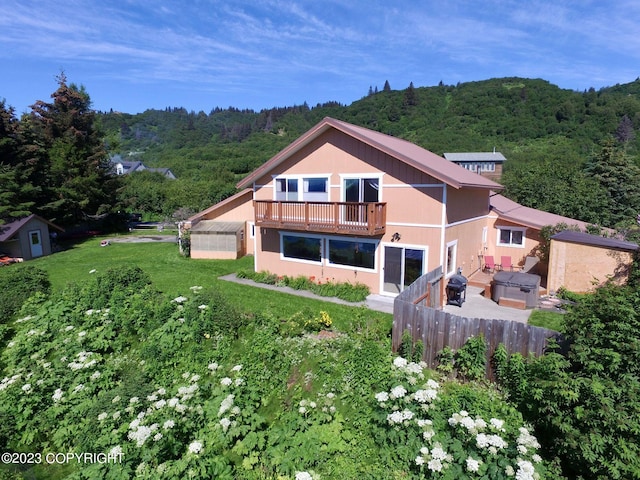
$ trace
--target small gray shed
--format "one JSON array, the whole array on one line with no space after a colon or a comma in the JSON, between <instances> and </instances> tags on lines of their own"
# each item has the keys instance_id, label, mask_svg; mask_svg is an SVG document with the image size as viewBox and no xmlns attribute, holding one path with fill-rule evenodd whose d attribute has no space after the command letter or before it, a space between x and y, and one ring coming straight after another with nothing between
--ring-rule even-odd
<instances>
[{"instance_id":1,"label":"small gray shed","mask_svg":"<svg viewBox=\"0 0 640 480\"><path fill-rule=\"evenodd\" d=\"M33 214L26 217L0 225L0 252L4 253L10 256L18 259L27 260L51 254L55 247L52 243L51 237L64 230L60 227L37 215Z\"/></svg>"},{"instance_id":2,"label":"small gray shed","mask_svg":"<svg viewBox=\"0 0 640 480\"><path fill-rule=\"evenodd\" d=\"M198 258L225 259L236 259L244 256L245 222L228 222L209 220L204 220L199 222L190 229L191 235L191 252L198 251Z\"/></svg>"}]
</instances>

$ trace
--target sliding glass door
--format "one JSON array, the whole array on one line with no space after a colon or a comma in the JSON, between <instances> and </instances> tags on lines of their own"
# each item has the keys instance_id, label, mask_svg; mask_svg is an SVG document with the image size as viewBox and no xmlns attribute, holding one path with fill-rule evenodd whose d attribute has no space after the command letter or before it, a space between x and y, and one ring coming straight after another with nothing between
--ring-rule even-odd
<instances>
[{"instance_id":1,"label":"sliding glass door","mask_svg":"<svg viewBox=\"0 0 640 480\"><path fill-rule=\"evenodd\" d=\"M401 292L424 273L425 250L398 246L385 246L384 251L385 258L384 263L383 286L383 291L387 293L397 294Z\"/></svg>"}]
</instances>

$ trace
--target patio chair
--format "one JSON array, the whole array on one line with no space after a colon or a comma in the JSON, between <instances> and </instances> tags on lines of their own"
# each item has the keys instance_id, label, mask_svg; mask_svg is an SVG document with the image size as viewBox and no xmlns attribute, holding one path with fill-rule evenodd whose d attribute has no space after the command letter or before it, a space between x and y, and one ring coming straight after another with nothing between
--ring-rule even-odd
<instances>
[{"instance_id":1,"label":"patio chair","mask_svg":"<svg viewBox=\"0 0 640 480\"><path fill-rule=\"evenodd\" d=\"M489 270L487 271L491 272L495 271L496 267L495 260L494 262L494 257L488 255L484 257L485 265L484 263L483 271Z\"/></svg>"},{"instance_id":2,"label":"patio chair","mask_svg":"<svg viewBox=\"0 0 640 480\"><path fill-rule=\"evenodd\" d=\"M500 265L502 270L504 270L508 269L513 272L513 267L514 267L511 261L511 257L509 256L501 256L501 263Z\"/></svg>"}]
</instances>

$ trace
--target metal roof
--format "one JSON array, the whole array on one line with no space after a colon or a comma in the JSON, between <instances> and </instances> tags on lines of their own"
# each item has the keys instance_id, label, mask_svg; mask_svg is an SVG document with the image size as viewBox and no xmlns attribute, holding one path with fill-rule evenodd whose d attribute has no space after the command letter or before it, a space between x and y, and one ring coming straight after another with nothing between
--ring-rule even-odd
<instances>
[{"instance_id":1,"label":"metal roof","mask_svg":"<svg viewBox=\"0 0 640 480\"><path fill-rule=\"evenodd\" d=\"M589 224L578 220L524 206L517 203L500 194L495 194L490 196L490 204L491 210L495 211L499 216L502 219L528 227L534 228L538 230L545 226L552 225L556 225L563 222L569 226L576 226L585 231Z\"/></svg>"},{"instance_id":2,"label":"metal roof","mask_svg":"<svg viewBox=\"0 0 640 480\"><path fill-rule=\"evenodd\" d=\"M499 152L460 152L458 153L444 153L444 158L450 161L471 162L483 161L484 162L503 162L507 159Z\"/></svg>"},{"instance_id":3,"label":"metal roof","mask_svg":"<svg viewBox=\"0 0 640 480\"><path fill-rule=\"evenodd\" d=\"M212 220L203 220L196 224L191 230L192 232L197 233L205 233L209 234L222 233L235 233L242 230L244 227L244 222L223 222Z\"/></svg>"},{"instance_id":4,"label":"metal roof","mask_svg":"<svg viewBox=\"0 0 640 480\"><path fill-rule=\"evenodd\" d=\"M580 244L620 250L634 251L638 249L638 245L635 243L612 238L603 237L585 233L566 230L552 236L551 239L561 241Z\"/></svg>"},{"instance_id":5,"label":"metal roof","mask_svg":"<svg viewBox=\"0 0 640 480\"><path fill-rule=\"evenodd\" d=\"M325 118L272 158L251 173L237 184L237 188L246 188L251 186L255 181L275 168L291 156L330 129L335 129L387 154L392 157L437 179L456 189L467 187L500 190L504 187L489 179L468 170L408 141L328 117Z\"/></svg>"},{"instance_id":6,"label":"metal roof","mask_svg":"<svg viewBox=\"0 0 640 480\"><path fill-rule=\"evenodd\" d=\"M64 229L35 214L30 214L32 215L10 222L0 225L0 242L8 241L26 224L31 220L35 218L62 232L64 231Z\"/></svg>"}]
</instances>

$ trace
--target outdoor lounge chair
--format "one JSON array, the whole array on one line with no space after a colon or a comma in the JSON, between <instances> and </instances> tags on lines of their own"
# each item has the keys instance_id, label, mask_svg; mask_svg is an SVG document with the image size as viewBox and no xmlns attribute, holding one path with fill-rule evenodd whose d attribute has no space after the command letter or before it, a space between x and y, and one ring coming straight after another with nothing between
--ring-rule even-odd
<instances>
[{"instance_id":1,"label":"outdoor lounge chair","mask_svg":"<svg viewBox=\"0 0 640 480\"><path fill-rule=\"evenodd\" d=\"M494 257L488 255L484 257L485 265L484 263L483 271L489 270L488 271L490 272L495 271L496 265L494 259Z\"/></svg>"},{"instance_id":2,"label":"outdoor lounge chair","mask_svg":"<svg viewBox=\"0 0 640 480\"><path fill-rule=\"evenodd\" d=\"M511 257L509 256L501 256L501 263L500 265L502 270L507 270L513 271L513 267L514 267L511 261Z\"/></svg>"},{"instance_id":3,"label":"outdoor lounge chair","mask_svg":"<svg viewBox=\"0 0 640 480\"><path fill-rule=\"evenodd\" d=\"M527 256L525 260L524 266L522 268L522 272L525 273L533 273L537 264L539 263L539 258L535 256Z\"/></svg>"}]
</instances>

